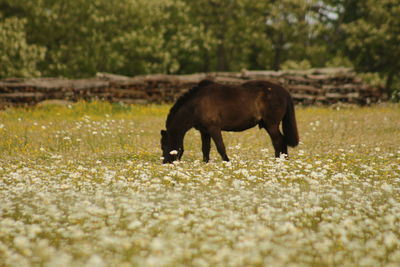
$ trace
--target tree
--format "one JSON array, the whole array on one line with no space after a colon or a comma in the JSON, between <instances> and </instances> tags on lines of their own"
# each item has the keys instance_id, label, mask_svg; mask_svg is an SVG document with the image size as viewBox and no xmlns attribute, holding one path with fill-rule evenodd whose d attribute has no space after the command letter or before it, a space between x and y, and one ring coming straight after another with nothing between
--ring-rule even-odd
<instances>
[{"instance_id":1,"label":"tree","mask_svg":"<svg viewBox=\"0 0 400 267\"><path fill-rule=\"evenodd\" d=\"M273 70L279 70L284 62L288 60L293 61L304 62L308 61L312 66L322 66L327 59L327 48L326 44L321 38L327 29L326 26L319 21L319 15L316 11L320 1L310 0L283 0L281 1L271 1L266 12L265 29L266 37L271 41L272 47L272 52L273 60L271 66Z\"/></svg>"},{"instance_id":2,"label":"tree","mask_svg":"<svg viewBox=\"0 0 400 267\"><path fill-rule=\"evenodd\" d=\"M0 0L0 48L2 64L1 76L54 76L77 77L93 76L97 72L110 72L131 75L154 73L185 73L217 71L238 71L242 69L271 69L334 66L342 65L355 66L358 71L377 72L386 77L387 88L391 88L396 81L400 81L399 51L400 21L396 16L400 13L399 0L280 0L257 1L251 0L130 0L111 1L107 0L75 0L65 1L43 0Z\"/></svg>"},{"instance_id":3,"label":"tree","mask_svg":"<svg viewBox=\"0 0 400 267\"><path fill-rule=\"evenodd\" d=\"M325 66L332 67L344 66L353 67L352 63L347 56L347 52L346 41L347 35L342 26L365 16L365 7L363 1L353 0L323 0L315 3L311 8L317 17L318 24L324 26L318 38L320 42L324 42L325 56Z\"/></svg>"},{"instance_id":4,"label":"tree","mask_svg":"<svg viewBox=\"0 0 400 267\"><path fill-rule=\"evenodd\" d=\"M136 19L130 21L131 25L125 29L118 38L113 41L115 50L119 53L121 62L124 62L118 72L127 74L150 73L185 73L198 71L202 59L201 52L208 40L208 36L204 32L201 26L195 25L189 13L189 8L187 4L179 0L168 0L164 1L152 0L135 0L135 5L126 5L125 9L131 7L130 15Z\"/></svg>"},{"instance_id":5,"label":"tree","mask_svg":"<svg viewBox=\"0 0 400 267\"><path fill-rule=\"evenodd\" d=\"M44 59L45 48L27 43L25 31L26 20L13 17L0 21L0 78L13 77L36 77L41 75L41 74L37 67L38 63Z\"/></svg>"},{"instance_id":6,"label":"tree","mask_svg":"<svg viewBox=\"0 0 400 267\"><path fill-rule=\"evenodd\" d=\"M13 16L17 16L26 20L26 37L29 42L39 45L47 49L45 60L40 63L39 67L45 76L56 76L79 77L93 75L97 69L102 69L110 65L108 55L111 51L109 49L110 45L106 42L111 37L107 35L112 23L112 16L107 17L102 15L105 9L110 13L114 12L111 5L105 6L105 1L99 0L93 0L87 1L83 0L63 1L41 0L24 1L22 0L1 0L1 4L3 13L6 17Z\"/></svg>"},{"instance_id":7,"label":"tree","mask_svg":"<svg viewBox=\"0 0 400 267\"><path fill-rule=\"evenodd\" d=\"M201 46L201 52L202 60L201 71L235 71L250 67L259 64L254 62L260 61L260 53L264 53L267 42L264 37L262 32L263 22L263 14L266 5L266 1L238 0L200 0L196 1L184 0L190 8L190 16L196 25L200 25L202 33L205 38Z\"/></svg>"},{"instance_id":8,"label":"tree","mask_svg":"<svg viewBox=\"0 0 400 267\"><path fill-rule=\"evenodd\" d=\"M347 47L347 55L352 60L359 71L368 72L378 72L385 76L386 80L386 88L390 94L394 81L400 78L400 21L398 16L400 13L400 2L397 0L366 0L365 5L366 15L352 22L345 24L343 27L347 35L346 43Z\"/></svg>"},{"instance_id":9,"label":"tree","mask_svg":"<svg viewBox=\"0 0 400 267\"><path fill-rule=\"evenodd\" d=\"M127 75L133 75L158 72L163 73L185 72L185 68L195 70L191 65L200 58L199 51L202 44L202 39L207 40L199 27L190 22L186 4L180 0L122 0L118 1L100 0L73 0L69 1L35 0L30 1L16 0L0 0L0 4L5 16L18 16L27 20L27 39L31 42L47 48L45 60L39 66L45 76L85 77L94 75L98 71L119 73Z\"/></svg>"}]
</instances>

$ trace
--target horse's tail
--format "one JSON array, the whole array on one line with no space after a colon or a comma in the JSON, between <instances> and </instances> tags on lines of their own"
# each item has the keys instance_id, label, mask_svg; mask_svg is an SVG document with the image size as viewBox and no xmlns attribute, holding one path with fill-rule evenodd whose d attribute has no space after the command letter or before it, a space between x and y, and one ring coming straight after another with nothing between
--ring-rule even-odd
<instances>
[{"instance_id":1,"label":"horse's tail","mask_svg":"<svg viewBox=\"0 0 400 267\"><path fill-rule=\"evenodd\" d=\"M282 125L284 138L287 145L293 147L297 146L299 143L299 138L297 126L293 101L290 95L288 95L288 101L285 115L284 116Z\"/></svg>"}]
</instances>

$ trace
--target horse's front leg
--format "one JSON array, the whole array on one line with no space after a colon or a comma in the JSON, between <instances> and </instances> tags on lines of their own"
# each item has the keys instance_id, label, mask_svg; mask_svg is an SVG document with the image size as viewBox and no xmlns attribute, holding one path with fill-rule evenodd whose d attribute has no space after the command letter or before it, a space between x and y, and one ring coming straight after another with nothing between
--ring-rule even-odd
<instances>
[{"instance_id":1,"label":"horse's front leg","mask_svg":"<svg viewBox=\"0 0 400 267\"><path fill-rule=\"evenodd\" d=\"M221 129L216 128L212 127L214 128L209 129L209 133L215 144L219 153L224 161L229 161L229 159L227 155L221 132Z\"/></svg>"},{"instance_id":2,"label":"horse's front leg","mask_svg":"<svg viewBox=\"0 0 400 267\"><path fill-rule=\"evenodd\" d=\"M203 157L203 161L207 163L208 161L209 163L209 158L211 143L211 138L209 134L203 131L201 131L202 149Z\"/></svg>"},{"instance_id":3,"label":"horse's front leg","mask_svg":"<svg viewBox=\"0 0 400 267\"><path fill-rule=\"evenodd\" d=\"M180 161L182 157L184 152L184 148L183 144L182 144L178 152L178 158Z\"/></svg>"}]
</instances>

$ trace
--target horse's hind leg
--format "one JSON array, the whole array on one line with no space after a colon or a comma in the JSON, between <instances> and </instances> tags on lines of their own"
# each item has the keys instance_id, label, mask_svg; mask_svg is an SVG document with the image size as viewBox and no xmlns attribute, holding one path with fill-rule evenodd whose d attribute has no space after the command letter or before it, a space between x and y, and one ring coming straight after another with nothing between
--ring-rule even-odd
<instances>
[{"instance_id":1,"label":"horse's hind leg","mask_svg":"<svg viewBox=\"0 0 400 267\"><path fill-rule=\"evenodd\" d=\"M207 163L209 160L210 149L211 143L210 145L211 138L209 134L205 132L201 131L202 149L203 157L203 161Z\"/></svg>"},{"instance_id":2,"label":"horse's hind leg","mask_svg":"<svg viewBox=\"0 0 400 267\"><path fill-rule=\"evenodd\" d=\"M224 143L222 137L221 130L216 128L211 128L210 130L209 128L209 133L214 142L216 146L217 150L221 156L224 161L229 161L229 159L226 153L226 151Z\"/></svg>"},{"instance_id":3,"label":"horse's hind leg","mask_svg":"<svg viewBox=\"0 0 400 267\"><path fill-rule=\"evenodd\" d=\"M280 157L281 154L285 154L288 155L287 145L286 144L283 136L279 129L279 124L274 124L272 125L267 125L265 128L270 136L272 141L273 146L275 151L275 157Z\"/></svg>"}]
</instances>

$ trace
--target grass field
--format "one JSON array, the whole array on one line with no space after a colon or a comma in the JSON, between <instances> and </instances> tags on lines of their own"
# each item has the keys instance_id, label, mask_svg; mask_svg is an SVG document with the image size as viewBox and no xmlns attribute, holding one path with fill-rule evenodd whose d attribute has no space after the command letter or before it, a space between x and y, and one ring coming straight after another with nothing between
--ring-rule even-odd
<instances>
[{"instance_id":1,"label":"grass field","mask_svg":"<svg viewBox=\"0 0 400 267\"><path fill-rule=\"evenodd\" d=\"M270 141L265 132L256 128L240 133L223 133L231 162L223 163L212 145L211 161L208 165L201 162L200 135L192 130L186 135L184 160L174 165L160 165L159 133L163 126L170 106L124 106L99 102L95 103L79 103L69 107L47 106L30 110L14 109L0 112L0 266L279 266L400 266L400 105L388 104L370 107L347 107L339 109L320 107L296 108L301 142L299 147L290 150L290 160L275 159Z\"/></svg>"}]
</instances>

